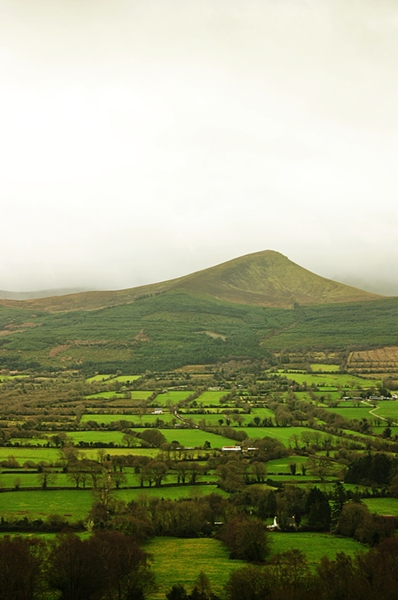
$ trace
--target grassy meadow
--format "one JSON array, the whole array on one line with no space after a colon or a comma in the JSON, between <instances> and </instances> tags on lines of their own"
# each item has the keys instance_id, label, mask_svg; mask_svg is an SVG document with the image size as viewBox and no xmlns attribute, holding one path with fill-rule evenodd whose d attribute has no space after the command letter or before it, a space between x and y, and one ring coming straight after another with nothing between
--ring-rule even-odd
<instances>
[{"instance_id":1,"label":"grassy meadow","mask_svg":"<svg viewBox=\"0 0 398 600\"><path fill-rule=\"evenodd\" d=\"M228 559L228 550L218 541L214 539L195 539L181 540L166 537L153 539L147 544L145 549L152 554L152 565L158 586L158 590L150 597L154 600L163 599L167 591L175 584L179 583L183 585L190 591L194 586L200 572L205 572L208 577L214 593L221 593L223 587L232 571L245 565L245 561ZM333 560L338 552L344 552L351 555L364 551L364 546L349 538L341 539L328 534L310 533L270 533L271 556L294 549L304 552L311 566L315 567L324 555Z\"/></svg>"},{"instance_id":2,"label":"grassy meadow","mask_svg":"<svg viewBox=\"0 0 398 600\"><path fill-rule=\"evenodd\" d=\"M210 538L188 539L166 538L157 538L148 542L145 548L152 556L152 565L158 586L157 592L150 597L154 600L163 600L167 591L175 584L179 583L187 587L189 591L193 588L200 572L205 572L208 577L214 593L221 593L222 589L228 578L231 571L246 564L244 561L234 560L229 560L228 551L219 541Z\"/></svg>"}]
</instances>

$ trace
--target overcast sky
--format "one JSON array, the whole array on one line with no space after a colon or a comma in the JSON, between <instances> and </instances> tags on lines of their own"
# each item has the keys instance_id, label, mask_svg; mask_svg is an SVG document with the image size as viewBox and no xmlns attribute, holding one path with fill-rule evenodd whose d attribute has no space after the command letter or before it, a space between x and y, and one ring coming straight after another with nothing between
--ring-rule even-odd
<instances>
[{"instance_id":1,"label":"overcast sky","mask_svg":"<svg viewBox=\"0 0 398 600\"><path fill-rule=\"evenodd\" d=\"M398 1L385 0L0 0L0 202L1 210L0 261L0 290L22 291L76 286L99 289L124 288L174 278L255 251L275 249L295 262L323 276L398 295L398 70Z\"/></svg>"}]
</instances>

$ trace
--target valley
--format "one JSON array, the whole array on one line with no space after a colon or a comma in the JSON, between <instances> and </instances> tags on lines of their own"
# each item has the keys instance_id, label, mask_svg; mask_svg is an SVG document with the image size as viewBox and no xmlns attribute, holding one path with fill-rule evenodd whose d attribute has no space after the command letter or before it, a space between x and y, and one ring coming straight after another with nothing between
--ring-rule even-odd
<instances>
[{"instance_id":1,"label":"valley","mask_svg":"<svg viewBox=\"0 0 398 600\"><path fill-rule=\"evenodd\" d=\"M398 522L398 299L375 296L313 275L279 254L267 250L177 280L116 292L91 292L20 301L0 299L0 530L3 535L39 536L59 544L87 544L102 532L132 537L150 555L156 586L146 579L145 597L157 600L208 581L207 599L221 597L234 600L234 577L249 577L252 563L276 578L280 564L290 568L297 560L307 577L299 585L318 585L311 577L318 577L328 560L332 569L339 551L350 561L393 538ZM179 559L180 553L190 558L190 570ZM69 531L69 543L53 536ZM114 543L105 536L97 545Z\"/></svg>"}]
</instances>

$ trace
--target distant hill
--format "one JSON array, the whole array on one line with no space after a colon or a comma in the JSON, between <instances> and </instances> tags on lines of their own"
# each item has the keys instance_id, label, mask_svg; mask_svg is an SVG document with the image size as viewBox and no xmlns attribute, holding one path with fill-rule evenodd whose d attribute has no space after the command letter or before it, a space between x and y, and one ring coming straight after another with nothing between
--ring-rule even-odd
<instances>
[{"instance_id":1,"label":"distant hill","mask_svg":"<svg viewBox=\"0 0 398 600\"><path fill-rule=\"evenodd\" d=\"M280 308L291 308L295 305L329 304L375 300L382 298L382 296L339 283L319 276L299 266L278 252L268 250L247 255L183 277L163 282L117 291L98 291L49 297L32 299L24 299L24 308L28 308L53 312L77 310L90 310L132 303L137 299L177 291L187 293L196 297L216 299L239 304ZM1 303L14 306L19 304L11 301Z\"/></svg>"}]
</instances>

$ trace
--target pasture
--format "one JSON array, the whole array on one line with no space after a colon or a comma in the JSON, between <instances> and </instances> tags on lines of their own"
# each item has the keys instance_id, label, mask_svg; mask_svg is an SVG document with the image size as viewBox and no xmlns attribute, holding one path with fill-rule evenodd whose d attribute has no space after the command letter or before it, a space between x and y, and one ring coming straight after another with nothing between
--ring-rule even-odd
<instances>
[{"instance_id":1,"label":"pasture","mask_svg":"<svg viewBox=\"0 0 398 600\"><path fill-rule=\"evenodd\" d=\"M327 408L328 412L334 413L342 416L344 419L349 420L357 419L358 420L365 418L369 420L375 420L377 417L377 413L372 415L371 411L375 409L370 406L364 406L362 405L358 407L351 407L341 404L336 408Z\"/></svg>"},{"instance_id":2,"label":"pasture","mask_svg":"<svg viewBox=\"0 0 398 600\"><path fill-rule=\"evenodd\" d=\"M364 498L362 501L368 508L372 513L376 513L382 515L394 515L398 517L398 498Z\"/></svg>"},{"instance_id":3,"label":"pasture","mask_svg":"<svg viewBox=\"0 0 398 600\"><path fill-rule=\"evenodd\" d=\"M389 401L377 401L377 408L373 412L375 416L387 419L391 419L395 422L398 422L398 400L391 400Z\"/></svg>"},{"instance_id":4,"label":"pasture","mask_svg":"<svg viewBox=\"0 0 398 600\"><path fill-rule=\"evenodd\" d=\"M206 441L210 442L211 448L220 448L226 445L235 445L231 441L231 439L224 436L211 433L197 429L190 429L177 428L173 429L162 429L161 431L166 438L167 442L178 441L183 447L203 447Z\"/></svg>"},{"instance_id":5,"label":"pasture","mask_svg":"<svg viewBox=\"0 0 398 600\"><path fill-rule=\"evenodd\" d=\"M344 552L350 555L354 555L359 552L366 551L367 548L351 538L346 538L336 537L331 534L306 532L285 533L274 532L270 534L272 544L271 549L273 555L295 549L299 550L305 554L310 564L314 567L318 564L323 556L325 556L330 559L334 559L338 552Z\"/></svg>"},{"instance_id":6,"label":"pasture","mask_svg":"<svg viewBox=\"0 0 398 600\"><path fill-rule=\"evenodd\" d=\"M38 465L41 462L52 464L59 464L61 460L61 455L59 449L52 447L0 447L0 461L4 461L12 457L22 466L27 461L31 461ZM159 453L159 449L155 448L124 448L105 448L106 453L112 456L121 455L134 455L154 457ZM96 460L98 457L98 448L83 448L79 453L88 458Z\"/></svg>"},{"instance_id":7,"label":"pasture","mask_svg":"<svg viewBox=\"0 0 398 600\"><path fill-rule=\"evenodd\" d=\"M308 461L308 456L292 456L288 457L272 460L267 462L267 466L268 474L277 473L291 474L289 465L295 462L297 469L296 473L301 475L301 465L304 464L305 465Z\"/></svg>"},{"instance_id":8,"label":"pasture","mask_svg":"<svg viewBox=\"0 0 398 600\"><path fill-rule=\"evenodd\" d=\"M93 496L90 490L52 490L24 491L22 490L17 492L4 492L0 493L0 515L6 519L20 519L26 516L29 520L40 519L46 520L50 515L60 515L66 517L68 521L75 522L86 518L93 502Z\"/></svg>"},{"instance_id":9,"label":"pasture","mask_svg":"<svg viewBox=\"0 0 398 600\"><path fill-rule=\"evenodd\" d=\"M267 436L276 439L288 448L294 445L292 438L293 435L301 436L302 432L309 431L307 427L243 427L238 429L245 431L250 439L261 439ZM326 436L326 434L322 434L322 438Z\"/></svg>"},{"instance_id":10,"label":"pasture","mask_svg":"<svg viewBox=\"0 0 398 600\"><path fill-rule=\"evenodd\" d=\"M60 460L59 450L55 448L39 447L0 447L0 461L8 460L10 457L14 457L17 462L21 465L23 465L25 461L32 461L36 463L43 461L52 464Z\"/></svg>"},{"instance_id":11,"label":"pasture","mask_svg":"<svg viewBox=\"0 0 398 600\"><path fill-rule=\"evenodd\" d=\"M196 397L196 402L198 406L204 406L219 405L220 399L227 395L229 391L204 391L197 399Z\"/></svg>"},{"instance_id":12,"label":"pasture","mask_svg":"<svg viewBox=\"0 0 398 600\"><path fill-rule=\"evenodd\" d=\"M71 523L86 519L95 498L91 489L53 489L41 490L34 490L6 491L0 493L0 516L7 520L16 520L25 517L29 520L40 519L46 520L50 515L59 515L65 517ZM152 498L176 499L201 496L216 492L223 496L228 494L217 489L216 485L206 484L204 485L166 486L129 489L123 488L113 492L115 499L127 502L133 500L148 501Z\"/></svg>"},{"instance_id":13,"label":"pasture","mask_svg":"<svg viewBox=\"0 0 398 600\"><path fill-rule=\"evenodd\" d=\"M117 376L112 378L112 382L116 381L124 383L129 383L137 380L140 379L141 375L119 375Z\"/></svg>"},{"instance_id":14,"label":"pasture","mask_svg":"<svg viewBox=\"0 0 398 600\"><path fill-rule=\"evenodd\" d=\"M174 391L160 392L156 397L151 403L152 406L166 406L178 404L180 402L182 402L193 393L192 390L178 391Z\"/></svg>"},{"instance_id":15,"label":"pasture","mask_svg":"<svg viewBox=\"0 0 398 600\"><path fill-rule=\"evenodd\" d=\"M206 538L192 539L165 538L153 538L147 543L145 548L153 557L152 565L158 585L158 589L150 598L154 600L163 599L168 590L176 583L186 586L187 591L191 591L201 570L207 575L214 593L221 593L224 586L232 571L245 565L244 561L228 559L228 551L218 540ZM315 567L324 555L333 560L338 552L344 552L350 556L365 550L362 545L350 538L336 538L329 534L315 533L280 533L274 532L269 534L271 545L271 557L288 550L297 549L304 553L311 566Z\"/></svg>"},{"instance_id":16,"label":"pasture","mask_svg":"<svg viewBox=\"0 0 398 600\"><path fill-rule=\"evenodd\" d=\"M181 584L187 587L189 593L194 586L200 572L203 571L209 579L213 592L219 594L227 580L231 571L245 565L244 561L228 559L228 551L220 541L209 538L187 539L166 538L154 538L147 543L145 548L153 557L152 567L155 573L158 589L150 598L156 600L165 599L165 593L175 584Z\"/></svg>"},{"instance_id":17,"label":"pasture","mask_svg":"<svg viewBox=\"0 0 398 600\"><path fill-rule=\"evenodd\" d=\"M314 363L313 362L310 366L313 372L319 372L317 371L324 372L339 372L340 366L341 365L335 364Z\"/></svg>"},{"instance_id":18,"label":"pasture","mask_svg":"<svg viewBox=\"0 0 398 600\"><path fill-rule=\"evenodd\" d=\"M72 439L74 444L77 445L80 441L90 443L92 444L97 443L104 443L106 444L113 443L116 445L123 445L122 439L124 434L120 431L73 431L65 433Z\"/></svg>"},{"instance_id":19,"label":"pasture","mask_svg":"<svg viewBox=\"0 0 398 600\"><path fill-rule=\"evenodd\" d=\"M222 421L221 425L227 425L227 419L231 419L231 415L227 415L222 412L211 412L203 414L193 413L189 413L181 411L179 413L181 417L185 420L191 421L196 424L205 423L205 426L212 427L217 427L220 425L220 421Z\"/></svg>"}]
</instances>

